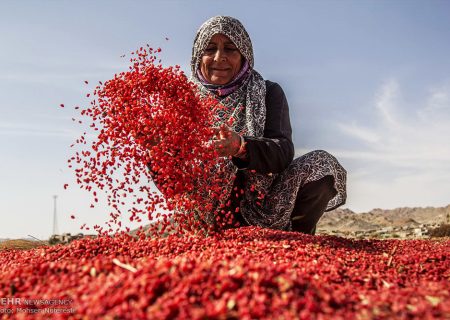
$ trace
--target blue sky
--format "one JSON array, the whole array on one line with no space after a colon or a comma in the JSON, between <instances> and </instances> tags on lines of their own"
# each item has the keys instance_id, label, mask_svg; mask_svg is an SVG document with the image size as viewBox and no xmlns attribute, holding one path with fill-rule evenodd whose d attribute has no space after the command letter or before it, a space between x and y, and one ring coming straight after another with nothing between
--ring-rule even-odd
<instances>
[{"instance_id":1,"label":"blue sky","mask_svg":"<svg viewBox=\"0 0 450 320\"><path fill-rule=\"evenodd\" d=\"M87 105L86 95L98 80L106 80L127 68L127 63L120 56L148 43L163 48L163 60L166 65L179 64L188 73L192 42L196 31L203 21L217 14L234 16L242 21L252 38L255 54L255 68L266 78L279 83L285 91L289 102L296 149L298 155L314 149L325 149L335 155L348 171L348 200L345 206L357 212L367 211L373 208L392 208L404 206L443 206L450 203L450 21L450 1L438 1L224 1L2 1L0 5L0 170L0 237L23 237L29 234L41 238L49 237L52 229L53 195L58 195L59 231L77 232L81 223L95 224L107 220L106 208L89 209L89 195L73 187L65 191L62 184L73 181L73 173L67 168L66 161L71 153L69 146L83 131L70 120L74 113L68 106ZM74 222L69 217L72 213L78 217ZM58 108L62 102L67 108Z\"/></svg>"}]
</instances>

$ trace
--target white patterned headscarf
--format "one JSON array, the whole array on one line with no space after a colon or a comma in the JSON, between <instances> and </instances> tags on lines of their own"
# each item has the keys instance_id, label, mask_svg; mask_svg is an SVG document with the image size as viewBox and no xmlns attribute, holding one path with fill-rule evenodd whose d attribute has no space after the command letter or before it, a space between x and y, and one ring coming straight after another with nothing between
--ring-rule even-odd
<instances>
[{"instance_id":1,"label":"white patterned headscarf","mask_svg":"<svg viewBox=\"0 0 450 320\"><path fill-rule=\"evenodd\" d=\"M226 122L231 117L237 120L233 126L234 131L250 136L261 137L263 134L266 114L265 101L266 89L265 82L261 75L253 69L254 63L252 43L248 34L244 27L237 19L226 16L216 16L206 21L200 28L197 33L194 43L191 62L192 79L199 87L201 92L206 95L211 94L210 90L203 85L198 77L198 72L202 56L212 37L216 34L222 34L228 37L236 46L249 65L250 70L250 74L237 90L224 98L220 98L222 104L229 108L228 110L219 116L222 122Z\"/></svg>"},{"instance_id":2,"label":"white patterned headscarf","mask_svg":"<svg viewBox=\"0 0 450 320\"><path fill-rule=\"evenodd\" d=\"M204 22L198 31L194 43L192 53L191 68L192 74L195 74L198 68L204 51L208 45L213 35L220 34L226 35L236 46L247 61L249 62L250 68L254 67L253 49L250 37L240 21L232 17L226 16L215 16Z\"/></svg>"}]
</instances>

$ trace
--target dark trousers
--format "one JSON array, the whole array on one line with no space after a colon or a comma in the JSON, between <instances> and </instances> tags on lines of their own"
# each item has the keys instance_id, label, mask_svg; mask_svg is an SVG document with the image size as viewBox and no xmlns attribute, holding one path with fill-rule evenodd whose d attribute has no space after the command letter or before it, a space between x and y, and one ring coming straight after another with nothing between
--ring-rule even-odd
<instances>
[{"instance_id":1,"label":"dark trousers","mask_svg":"<svg viewBox=\"0 0 450 320\"><path fill-rule=\"evenodd\" d=\"M315 235L316 225L325 211L329 201L338 193L334 188L334 178L330 175L304 185L298 192L294 208L291 215L292 225L292 231ZM240 213L234 213L236 221L242 226L248 225ZM240 202L240 197L235 197L233 192L231 200L237 207ZM238 175L235 183L235 187L240 187L243 183L243 179Z\"/></svg>"},{"instance_id":2,"label":"dark trousers","mask_svg":"<svg viewBox=\"0 0 450 320\"><path fill-rule=\"evenodd\" d=\"M316 229L316 225L326 209L328 202L338 193L334 188L334 178L331 176L326 176L318 180L306 184L299 190L294 208L291 216L292 224L292 230L308 234L315 234Z\"/></svg>"}]
</instances>

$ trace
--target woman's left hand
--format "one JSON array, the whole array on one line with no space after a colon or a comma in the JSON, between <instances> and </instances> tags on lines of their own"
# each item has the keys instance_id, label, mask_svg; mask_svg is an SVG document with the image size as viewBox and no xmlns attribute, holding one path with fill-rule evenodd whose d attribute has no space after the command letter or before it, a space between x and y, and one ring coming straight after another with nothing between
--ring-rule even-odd
<instances>
[{"instance_id":1,"label":"woman's left hand","mask_svg":"<svg viewBox=\"0 0 450 320\"><path fill-rule=\"evenodd\" d=\"M213 128L215 132L216 139L212 141L212 142L218 153L220 157L233 156L240 150L241 139L240 135L224 124L223 124L218 128Z\"/></svg>"}]
</instances>

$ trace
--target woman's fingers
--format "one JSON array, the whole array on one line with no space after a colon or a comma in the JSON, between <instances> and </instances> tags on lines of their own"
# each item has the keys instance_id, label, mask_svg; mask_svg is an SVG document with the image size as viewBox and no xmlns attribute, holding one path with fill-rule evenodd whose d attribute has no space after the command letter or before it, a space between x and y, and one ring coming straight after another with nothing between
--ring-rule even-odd
<instances>
[{"instance_id":1,"label":"woman's fingers","mask_svg":"<svg viewBox=\"0 0 450 320\"><path fill-rule=\"evenodd\" d=\"M226 139L230 136L230 132L232 132L232 131L227 125L223 124L218 127L213 127L212 129L215 136L220 139Z\"/></svg>"},{"instance_id":2,"label":"woman's fingers","mask_svg":"<svg viewBox=\"0 0 450 320\"><path fill-rule=\"evenodd\" d=\"M212 141L213 144L219 155L220 156L232 156L236 154L240 148L240 144L241 140L240 135L231 129L231 128L224 124L223 124L218 127L213 128L214 134L217 139Z\"/></svg>"},{"instance_id":3,"label":"woman's fingers","mask_svg":"<svg viewBox=\"0 0 450 320\"><path fill-rule=\"evenodd\" d=\"M220 157L229 155L227 154L226 141L224 140L213 140L212 143L217 152Z\"/></svg>"},{"instance_id":4,"label":"woman's fingers","mask_svg":"<svg viewBox=\"0 0 450 320\"><path fill-rule=\"evenodd\" d=\"M220 127L213 127L212 130L214 135L218 136L220 133Z\"/></svg>"},{"instance_id":5,"label":"woman's fingers","mask_svg":"<svg viewBox=\"0 0 450 320\"><path fill-rule=\"evenodd\" d=\"M231 138L225 139L213 140L212 142L214 147L217 151L220 157L221 156L231 156L235 155L238 151L240 147L240 138L238 134L237 133L233 133L233 135L229 137Z\"/></svg>"},{"instance_id":6,"label":"woman's fingers","mask_svg":"<svg viewBox=\"0 0 450 320\"><path fill-rule=\"evenodd\" d=\"M221 138L224 139L228 139L231 135L233 131L227 125L223 124L222 124L220 128Z\"/></svg>"}]
</instances>

